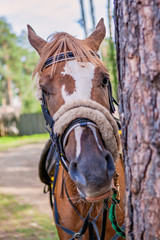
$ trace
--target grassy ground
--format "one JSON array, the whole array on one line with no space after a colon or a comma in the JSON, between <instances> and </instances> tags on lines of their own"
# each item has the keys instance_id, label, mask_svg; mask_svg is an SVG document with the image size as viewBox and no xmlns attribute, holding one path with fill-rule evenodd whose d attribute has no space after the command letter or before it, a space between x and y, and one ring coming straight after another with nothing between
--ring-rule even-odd
<instances>
[{"instance_id":1,"label":"grassy ground","mask_svg":"<svg viewBox=\"0 0 160 240\"><path fill-rule=\"evenodd\" d=\"M49 134L47 133L45 134L36 134L28 136L10 136L0 137L0 151L2 151L12 147L18 147L18 146L30 143L36 143L44 140L48 140L49 138Z\"/></svg>"},{"instance_id":2,"label":"grassy ground","mask_svg":"<svg viewBox=\"0 0 160 240\"><path fill-rule=\"evenodd\" d=\"M17 202L13 196L9 195L0 194L0 240L16 240L14 239L23 240L58 240L58 237L56 232L55 227L53 224L53 220L51 219L47 216L39 212L31 206L26 204L21 204Z\"/></svg>"}]
</instances>

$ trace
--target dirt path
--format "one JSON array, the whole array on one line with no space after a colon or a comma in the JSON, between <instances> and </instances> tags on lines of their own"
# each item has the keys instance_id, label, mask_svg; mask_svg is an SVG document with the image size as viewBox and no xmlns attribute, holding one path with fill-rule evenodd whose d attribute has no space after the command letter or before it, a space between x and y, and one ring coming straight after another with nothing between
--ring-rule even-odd
<instances>
[{"instance_id":1,"label":"dirt path","mask_svg":"<svg viewBox=\"0 0 160 240\"><path fill-rule=\"evenodd\" d=\"M39 159L42 149L44 145L44 142L41 143L24 145L17 148L7 150L0 153L0 192L9 194L13 194L17 199L19 201L33 205L41 211L47 214L52 218L52 214L49 203L49 198L48 194L43 193L43 185L40 181L38 175L38 165Z\"/></svg>"}]
</instances>

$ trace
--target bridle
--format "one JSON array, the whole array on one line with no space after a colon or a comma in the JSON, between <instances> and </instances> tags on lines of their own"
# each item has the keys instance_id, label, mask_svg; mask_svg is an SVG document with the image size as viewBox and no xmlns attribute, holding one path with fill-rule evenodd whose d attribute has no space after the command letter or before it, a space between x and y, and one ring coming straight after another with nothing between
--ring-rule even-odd
<instances>
[{"instance_id":1,"label":"bridle","mask_svg":"<svg viewBox=\"0 0 160 240\"><path fill-rule=\"evenodd\" d=\"M58 135L54 134L53 130L54 126L54 121L50 114L47 106L47 102L45 96L45 95L42 91L42 102L41 106L44 118L47 126L48 124L50 128L51 129L47 131L50 133L50 137L53 144L57 143L56 146L57 144L58 151L60 155L61 162L65 170L68 172L68 161L65 155L64 148L66 139L69 134L73 129L77 127L77 125L82 126L92 125L95 127L97 127L95 123L92 121L88 119L84 118L79 118L70 123L64 132L62 136L59 137ZM49 57L45 62L41 70L42 71L52 65L56 63L58 63L64 61L74 60L75 58L74 54L71 52L67 52L65 53L61 53L55 56ZM109 80L108 85L108 92L110 107L110 111L112 115L115 111L114 102L117 106L118 105L117 101L113 98L112 93L112 88ZM95 52L93 52L93 54L99 57L99 55ZM119 124L118 121L117 124Z\"/></svg>"},{"instance_id":2,"label":"bridle","mask_svg":"<svg viewBox=\"0 0 160 240\"><path fill-rule=\"evenodd\" d=\"M62 135L63 136L58 136L58 134L54 133L53 128L54 130L54 121L50 114L47 106L47 102L44 94L42 91L42 104L41 104L43 115L47 125L49 125L50 131L47 127L47 131L49 132L51 141L55 148L56 154L56 159L54 175L52 183L51 182L52 187L49 188L50 194L50 198L51 206L53 209L52 195L54 199L54 210L55 222L61 229L73 237L69 240L79 239L83 236L87 229L89 229L89 240L94 240L94 231L98 240L104 240L105 236L106 223L107 217L108 203L107 205L108 199L104 199L103 203L103 207L97 217L91 220L91 215L93 204L89 210L87 215L85 219L81 216L72 202L68 194L65 182L64 183L65 191L68 199L71 205L75 211L83 221L84 223L81 229L76 233L66 228L59 223L59 218L56 200L55 198L54 191L57 179L59 167L60 163L61 163L65 171L68 172L69 166L69 162L66 157L64 149L66 141L69 135L72 130L79 126L87 126L91 125L97 127L95 123L89 119L84 118L80 118L76 119L69 124ZM42 72L46 68L55 63L61 62L67 60L67 61L75 59L74 53L70 52L65 53L61 53L53 57L49 57L45 62L42 68ZM112 91L110 81L108 87L108 93L109 97L110 109L111 114L113 114L115 110L114 103L118 104L112 96ZM96 221L103 211L103 213L101 235L100 237L96 224ZM115 223L117 230L116 231L117 233L112 239L116 240L120 235L125 238L125 234L123 230L118 226L117 222ZM111 200L115 203L111 205L115 205L119 201L115 198ZM115 209L112 210L115 211Z\"/></svg>"},{"instance_id":3,"label":"bridle","mask_svg":"<svg viewBox=\"0 0 160 240\"><path fill-rule=\"evenodd\" d=\"M61 138L61 141L63 149L65 148L68 137L71 132L72 131L76 128L80 126L81 127L92 126L96 128L97 128L97 125L93 122L91 120L84 118L80 118L76 119L69 124L67 128L64 132Z\"/></svg>"}]
</instances>

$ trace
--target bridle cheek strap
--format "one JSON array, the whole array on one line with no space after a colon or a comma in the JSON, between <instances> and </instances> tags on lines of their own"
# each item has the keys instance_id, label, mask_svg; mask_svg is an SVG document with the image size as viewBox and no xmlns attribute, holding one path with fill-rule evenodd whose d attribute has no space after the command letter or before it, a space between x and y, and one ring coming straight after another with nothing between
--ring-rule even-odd
<instances>
[{"instance_id":1,"label":"bridle cheek strap","mask_svg":"<svg viewBox=\"0 0 160 240\"><path fill-rule=\"evenodd\" d=\"M49 125L50 129L53 129L54 123L54 121L49 112L47 105L46 99L44 94L42 91L42 102L41 106L44 118L46 122L46 125Z\"/></svg>"}]
</instances>

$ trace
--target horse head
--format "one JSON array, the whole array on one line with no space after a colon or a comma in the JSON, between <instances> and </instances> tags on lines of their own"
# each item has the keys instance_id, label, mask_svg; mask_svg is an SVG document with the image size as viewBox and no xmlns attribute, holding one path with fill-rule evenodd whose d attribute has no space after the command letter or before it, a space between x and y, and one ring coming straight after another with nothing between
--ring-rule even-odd
<instances>
[{"instance_id":1,"label":"horse head","mask_svg":"<svg viewBox=\"0 0 160 240\"><path fill-rule=\"evenodd\" d=\"M37 94L40 101L44 95L49 112L55 121L54 130L60 138L61 144L68 163L68 172L71 179L75 182L79 195L84 199L90 202L94 201L98 201L107 197L113 186L113 178L115 171L115 164L118 158L120 142L117 125L112 115L114 108L112 100L110 80L108 72L99 58L97 52L101 43L105 36L105 26L102 18L93 33L86 40L79 40L66 33L57 33L50 38L50 41L47 42L38 36L29 25L28 28L28 34L31 45L36 49L40 56L40 60L35 69L33 75L38 75L37 86Z\"/></svg>"}]
</instances>

